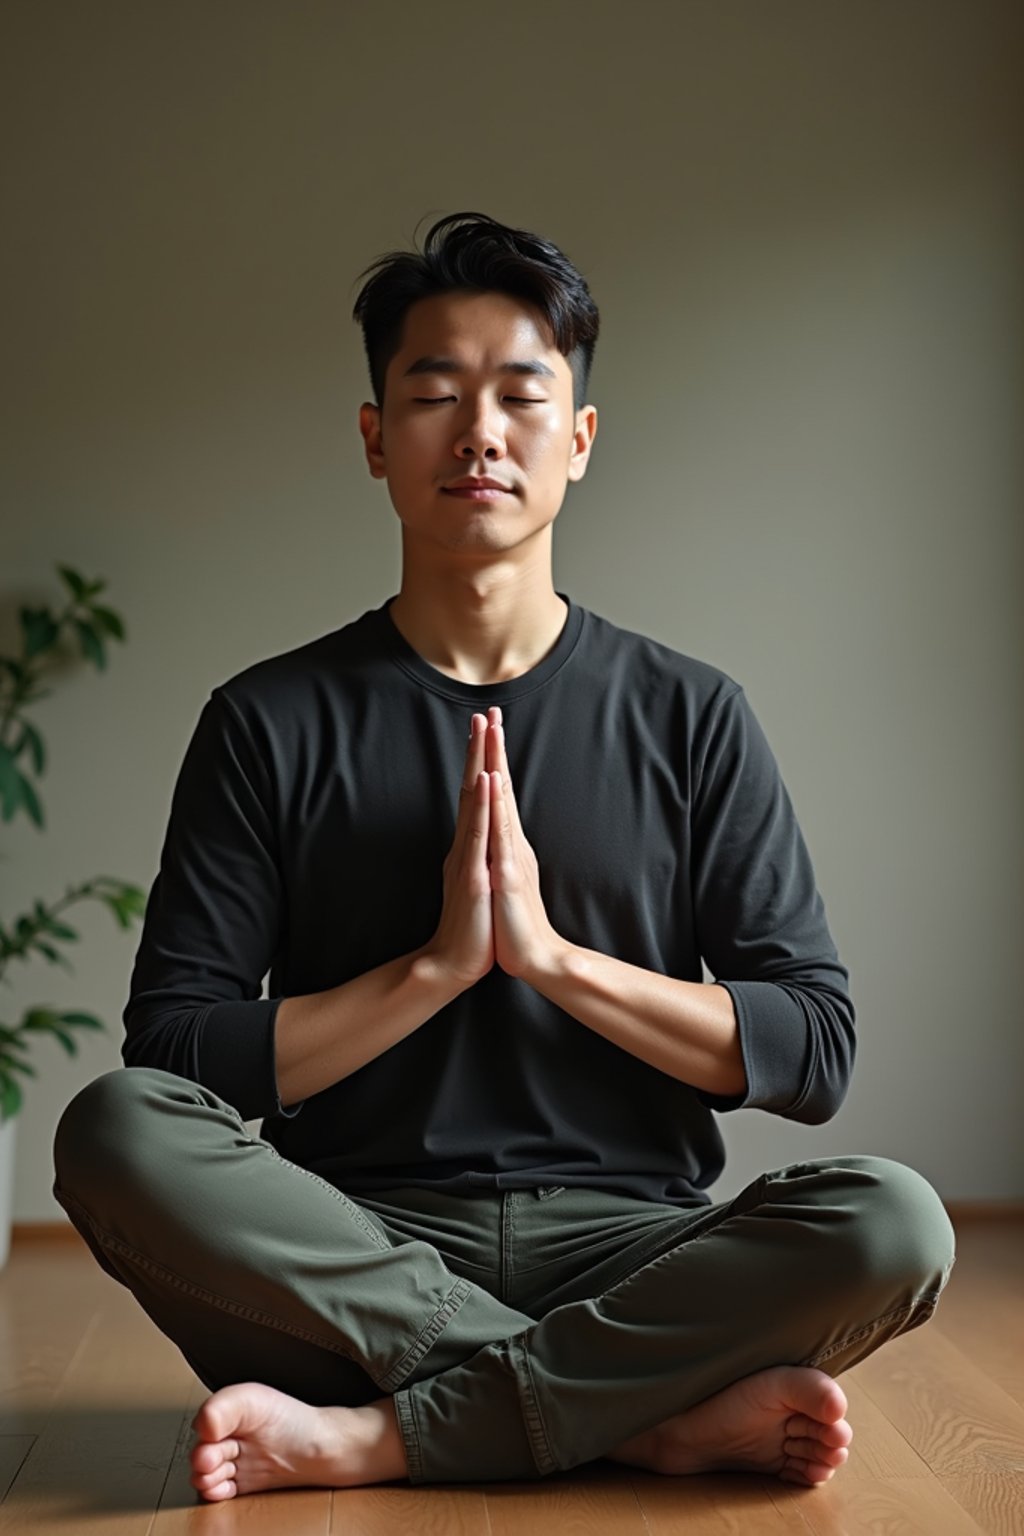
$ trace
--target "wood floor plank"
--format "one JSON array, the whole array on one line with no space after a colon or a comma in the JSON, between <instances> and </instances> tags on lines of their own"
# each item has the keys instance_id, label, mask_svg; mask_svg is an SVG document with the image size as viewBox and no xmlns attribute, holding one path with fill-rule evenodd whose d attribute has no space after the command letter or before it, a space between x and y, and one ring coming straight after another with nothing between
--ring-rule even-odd
<instances>
[{"instance_id":1,"label":"wood floor plank","mask_svg":"<svg viewBox=\"0 0 1024 1536\"><path fill-rule=\"evenodd\" d=\"M0 1534L30 1531L38 1536L147 1536L171 1457L191 1372L173 1344L162 1336L130 1296L128 1308L118 1299L98 1311L54 1398L47 1420L0 1508Z\"/></svg>"},{"instance_id":2,"label":"wood floor plank","mask_svg":"<svg viewBox=\"0 0 1024 1536\"><path fill-rule=\"evenodd\" d=\"M936 1478L894 1478L873 1482L845 1480L840 1472L824 1486L806 1489L776 1481L768 1494L778 1508L796 1507L813 1536L994 1536L994 1527L977 1523Z\"/></svg>"},{"instance_id":3,"label":"wood floor plank","mask_svg":"<svg viewBox=\"0 0 1024 1536\"><path fill-rule=\"evenodd\" d=\"M104 1274L79 1239L77 1249L70 1249L14 1245L6 1267L0 1273L0 1435L27 1434L38 1435L44 1428L52 1401L98 1308L118 1285Z\"/></svg>"},{"instance_id":4,"label":"wood floor plank","mask_svg":"<svg viewBox=\"0 0 1024 1536\"><path fill-rule=\"evenodd\" d=\"M1 1435L0 1440L0 1504L6 1496L36 1439L35 1435Z\"/></svg>"},{"instance_id":5,"label":"wood floor plank","mask_svg":"<svg viewBox=\"0 0 1024 1536\"><path fill-rule=\"evenodd\" d=\"M706 1474L676 1478L634 1472L632 1481L650 1536L810 1536L798 1509L775 1505L771 1499L767 1479L745 1474Z\"/></svg>"},{"instance_id":6,"label":"wood floor plank","mask_svg":"<svg viewBox=\"0 0 1024 1536\"><path fill-rule=\"evenodd\" d=\"M967 1471L942 1478L944 1486L960 1506L975 1513L976 1519L988 1536L1021 1536L1024 1531L1024 1478L1020 1474L1010 1477L998 1473Z\"/></svg>"},{"instance_id":7,"label":"wood floor plank","mask_svg":"<svg viewBox=\"0 0 1024 1536\"><path fill-rule=\"evenodd\" d=\"M412 1488L398 1485L385 1485L376 1487L334 1490L330 1530L332 1536L489 1536L490 1529L484 1489L457 1487Z\"/></svg>"},{"instance_id":8,"label":"wood floor plank","mask_svg":"<svg viewBox=\"0 0 1024 1536\"><path fill-rule=\"evenodd\" d=\"M859 1381L894 1426L920 1454L938 1480L984 1531L994 1536L1022 1536L1024 1522L1024 1409L937 1329L926 1326L893 1340L858 1366ZM1016 1500L1016 1524L1007 1524L1007 1512Z\"/></svg>"},{"instance_id":9,"label":"wood floor plank","mask_svg":"<svg viewBox=\"0 0 1024 1536\"><path fill-rule=\"evenodd\" d=\"M540 1533L557 1532L559 1536L648 1536L648 1529L628 1469L601 1462L550 1478L528 1483L486 1485L486 1505L492 1536L536 1536Z\"/></svg>"},{"instance_id":10,"label":"wood floor plank","mask_svg":"<svg viewBox=\"0 0 1024 1536\"><path fill-rule=\"evenodd\" d=\"M922 1457L898 1431L862 1386L855 1367L837 1379L847 1397L849 1405L847 1418L854 1432L848 1460L837 1475L846 1480L874 1482L880 1479L925 1477L933 1475Z\"/></svg>"},{"instance_id":11,"label":"wood floor plank","mask_svg":"<svg viewBox=\"0 0 1024 1536\"><path fill-rule=\"evenodd\" d=\"M957 1232L958 1258L932 1324L1010 1395L1024 1408L1024 1227L1002 1222L982 1227L972 1226Z\"/></svg>"}]
</instances>

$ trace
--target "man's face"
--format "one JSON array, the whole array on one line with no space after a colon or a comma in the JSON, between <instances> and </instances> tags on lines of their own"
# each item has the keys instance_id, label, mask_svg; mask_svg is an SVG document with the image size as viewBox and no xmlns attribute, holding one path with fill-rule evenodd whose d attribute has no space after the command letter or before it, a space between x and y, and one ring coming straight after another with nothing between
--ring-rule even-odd
<instances>
[{"instance_id":1,"label":"man's face","mask_svg":"<svg viewBox=\"0 0 1024 1536\"><path fill-rule=\"evenodd\" d=\"M548 528L561 508L568 482L583 477L596 427L596 410L589 405L574 414L572 373L565 357L556 349L544 317L531 306L501 293L451 293L417 301L406 314L402 346L387 368L383 411L368 403L360 407L360 423L372 476L387 479L390 497L409 542L484 556L512 549ZM462 477L489 477L508 487L507 493L487 501L452 495L446 488Z\"/></svg>"}]
</instances>

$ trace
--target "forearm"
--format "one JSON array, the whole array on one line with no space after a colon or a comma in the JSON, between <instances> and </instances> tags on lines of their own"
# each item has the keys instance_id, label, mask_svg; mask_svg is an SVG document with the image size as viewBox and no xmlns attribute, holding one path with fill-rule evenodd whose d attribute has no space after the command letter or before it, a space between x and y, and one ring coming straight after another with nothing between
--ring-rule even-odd
<instances>
[{"instance_id":1,"label":"forearm","mask_svg":"<svg viewBox=\"0 0 1024 1536\"><path fill-rule=\"evenodd\" d=\"M690 982L655 973L588 949L565 943L552 958L522 978L559 1007L614 1044L678 1080L713 1094L732 1096L745 1094L747 1084L734 1005L728 991L719 985Z\"/></svg>"},{"instance_id":2,"label":"forearm","mask_svg":"<svg viewBox=\"0 0 1024 1536\"><path fill-rule=\"evenodd\" d=\"M423 950L399 957L334 988L322 992L285 998L279 1005L275 1022L275 1065L281 1102L286 1107L317 1093L359 1069L405 1038L464 990L465 983L453 979Z\"/></svg>"}]
</instances>

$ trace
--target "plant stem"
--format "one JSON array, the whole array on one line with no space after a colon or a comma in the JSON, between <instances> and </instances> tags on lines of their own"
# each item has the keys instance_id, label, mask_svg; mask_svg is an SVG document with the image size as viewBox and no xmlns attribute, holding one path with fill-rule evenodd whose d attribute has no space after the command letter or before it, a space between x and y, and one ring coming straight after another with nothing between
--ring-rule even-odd
<instances>
[{"instance_id":1,"label":"plant stem","mask_svg":"<svg viewBox=\"0 0 1024 1536\"><path fill-rule=\"evenodd\" d=\"M25 696L46 669L45 662L32 669L35 658L28 657L26 637L22 632L21 641L21 655L15 658L28 675L14 683L12 697L0 719L0 743L10 745L5 739L9 724L17 723L16 714ZM57 631L47 651L57 642L63 629L74 620L80 602L73 598L55 620ZM38 656L43 657L46 652L39 652Z\"/></svg>"},{"instance_id":2,"label":"plant stem","mask_svg":"<svg viewBox=\"0 0 1024 1536\"><path fill-rule=\"evenodd\" d=\"M85 881L78 889L72 888L65 897L48 907L44 907L43 916L52 918L77 902L92 897L95 893L96 880ZM45 926L40 918L33 916L33 932L13 946L7 955L0 957L0 981L4 977L9 961L14 958L24 958L31 942L39 932L45 931Z\"/></svg>"}]
</instances>

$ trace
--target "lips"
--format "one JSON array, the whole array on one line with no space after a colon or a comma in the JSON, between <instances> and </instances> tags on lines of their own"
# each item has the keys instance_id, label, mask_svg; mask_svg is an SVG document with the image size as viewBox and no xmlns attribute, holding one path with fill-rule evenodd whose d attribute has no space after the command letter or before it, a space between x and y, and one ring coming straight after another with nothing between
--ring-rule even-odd
<instances>
[{"instance_id":1,"label":"lips","mask_svg":"<svg viewBox=\"0 0 1024 1536\"><path fill-rule=\"evenodd\" d=\"M510 488L503 483L488 477L464 477L443 488L449 491L480 490L494 490L507 492Z\"/></svg>"},{"instance_id":2,"label":"lips","mask_svg":"<svg viewBox=\"0 0 1024 1536\"><path fill-rule=\"evenodd\" d=\"M445 489L445 493L451 496L466 499L484 501L498 500L510 494L506 489L492 488L467 488Z\"/></svg>"},{"instance_id":3,"label":"lips","mask_svg":"<svg viewBox=\"0 0 1024 1536\"><path fill-rule=\"evenodd\" d=\"M512 494L509 488L497 482L486 479L457 482L451 486L442 487L443 492L450 496L480 504L495 503Z\"/></svg>"}]
</instances>

